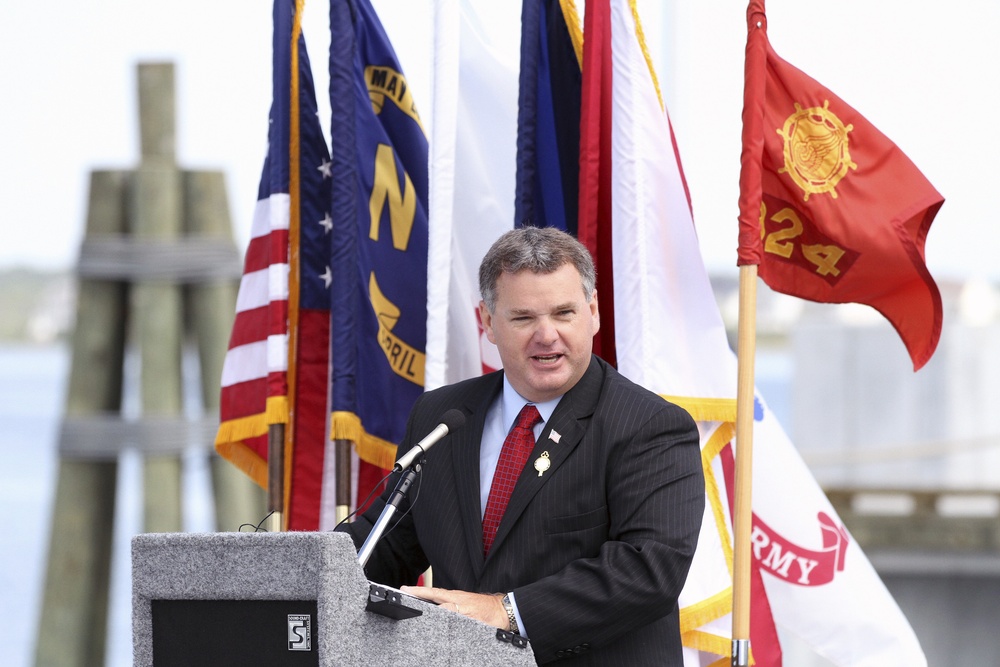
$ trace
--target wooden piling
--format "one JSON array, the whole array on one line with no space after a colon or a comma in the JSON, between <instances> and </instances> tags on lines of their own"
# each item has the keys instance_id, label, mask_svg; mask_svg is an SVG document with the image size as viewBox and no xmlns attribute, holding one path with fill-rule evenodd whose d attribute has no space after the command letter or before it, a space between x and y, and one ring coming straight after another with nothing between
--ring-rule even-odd
<instances>
[{"instance_id":1,"label":"wooden piling","mask_svg":"<svg viewBox=\"0 0 1000 667\"><path fill-rule=\"evenodd\" d=\"M60 456L40 622L35 651L35 666L87 667L104 664L117 470L117 460L73 460ZM67 417L86 417L118 412L121 407L127 300L127 286L124 282L96 279L79 281L76 322L72 338L72 357L66 402ZM92 172L85 235L89 238L123 234L126 223L124 205L128 174L122 171Z\"/></svg>"},{"instance_id":2,"label":"wooden piling","mask_svg":"<svg viewBox=\"0 0 1000 667\"><path fill-rule=\"evenodd\" d=\"M162 63L139 64L138 75L142 160L134 172L129 208L132 235L134 239L167 243L178 240L183 232L182 178L174 157L174 70L172 64ZM132 298L135 316L135 339L140 351L141 367L141 401L143 417L179 417L183 413L181 366L182 332L182 292L180 286L171 281L140 280L133 287ZM180 456L174 454L146 455L144 463L144 522L146 532L179 532L182 528L181 501L182 469Z\"/></svg>"},{"instance_id":3,"label":"wooden piling","mask_svg":"<svg viewBox=\"0 0 1000 667\"><path fill-rule=\"evenodd\" d=\"M185 341L185 301L199 348L202 400L209 420L218 414L221 370L235 309L239 254L233 245L222 173L181 171L175 162L174 69L170 63L138 65L141 159L135 170L92 172L85 241L81 253L76 325L72 341L72 359L41 616L34 660L38 667L85 667L104 664L119 449L136 445L144 455L144 529L149 532L182 531L182 465L178 450L187 444L181 352ZM218 526L231 531L264 515L264 493L228 463L221 460L205 442L212 464ZM139 425L121 417L126 339L139 350L141 415ZM204 243L187 243L183 236L203 237ZM159 420L159 432L150 429Z\"/></svg>"},{"instance_id":4,"label":"wooden piling","mask_svg":"<svg viewBox=\"0 0 1000 667\"><path fill-rule=\"evenodd\" d=\"M189 317L197 343L199 355L202 404L208 414L218 415L222 369L234 317L238 284L234 278L195 282L186 290ZM185 171L184 176L184 211L185 229L188 236L231 247L236 255L226 195L224 176L221 172ZM265 514L266 500L264 492L236 467L213 452L210 457L217 531L235 531L243 523L257 520Z\"/></svg>"}]
</instances>

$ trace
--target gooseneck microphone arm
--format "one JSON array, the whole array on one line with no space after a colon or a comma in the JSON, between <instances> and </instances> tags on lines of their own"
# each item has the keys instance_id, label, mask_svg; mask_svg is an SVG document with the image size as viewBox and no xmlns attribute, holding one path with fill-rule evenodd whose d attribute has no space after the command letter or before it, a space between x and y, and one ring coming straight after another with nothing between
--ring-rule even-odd
<instances>
[{"instance_id":1,"label":"gooseneck microphone arm","mask_svg":"<svg viewBox=\"0 0 1000 667\"><path fill-rule=\"evenodd\" d=\"M416 459L423 456L431 447L449 433L461 427L465 421L465 416L459 409L450 409L442 415L441 422L427 435L398 460L394 466L393 471L399 472L412 466Z\"/></svg>"},{"instance_id":2,"label":"gooseneck microphone arm","mask_svg":"<svg viewBox=\"0 0 1000 667\"><path fill-rule=\"evenodd\" d=\"M391 496L358 553L358 563L363 569L370 558L378 541L387 529L389 523L398 510L399 504L405 496L416 477L419 467L415 468L408 468L400 478Z\"/></svg>"},{"instance_id":3,"label":"gooseneck microphone arm","mask_svg":"<svg viewBox=\"0 0 1000 667\"><path fill-rule=\"evenodd\" d=\"M442 416L440 424L398 460L393 469L394 472L403 472L380 515L358 553L358 562L363 569L370 558L377 543L386 530L389 523L398 510L400 504L415 480L427 450L449 433L461 427L465 421L465 415L457 409L451 409Z\"/></svg>"}]
</instances>

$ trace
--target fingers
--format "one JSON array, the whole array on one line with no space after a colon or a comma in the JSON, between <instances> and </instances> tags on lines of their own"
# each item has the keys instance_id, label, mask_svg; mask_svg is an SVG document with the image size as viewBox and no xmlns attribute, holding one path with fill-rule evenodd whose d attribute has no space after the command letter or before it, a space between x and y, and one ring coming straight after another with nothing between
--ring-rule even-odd
<instances>
[{"instance_id":1,"label":"fingers","mask_svg":"<svg viewBox=\"0 0 1000 667\"><path fill-rule=\"evenodd\" d=\"M470 593L466 591L455 591L444 588L434 588L430 586L401 586L399 590L407 594L431 602L435 602L442 608L499 628L508 628L507 613L504 609L499 597L485 593Z\"/></svg>"},{"instance_id":2,"label":"fingers","mask_svg":"<svg viewBox=\"0 0 1000 667\"><path fill-rule=\"evenodd\" d=\"M441 589L432 587L418 586L403 586L399 589L404 593L426 600L444 605L446 603L455 602L455 595L448 595L456 592L446 589Z\"/></svg>"},{"instance_id":3,"label":"fingers","mask_svg":"<svg viewBox=\"0 0 1000 667\"><path fill-rule=\"evenodd\" d=\"M436 603L442 608L464 615L470 615L467 613L463 613L460 603L461 599L469 594L460 591L456 591L431 587L417 586L403 586L399 589L404 593L425 600Z\"/></svg>"},{"instance_id":4,"label":"fingers","mask_svg":"<svg viewBox=\"0 0 1000 667\"><path fill-rule=\"evenodd\" d=\"M419 587L403 586L399 589L406 594L439 604L440 607L497 627L506 627L507 617L502 605L497 597L493 595L430 587Z\"/></svg>"},{"instance_id":5,"label":"fingers","mask_svg":"<svg viewBox=\"0 0 1000 667\"><path fill-rule=\"evenodd\" d=\"M443 603L439 605L439 608L443 609L457 613L462 614L462 611L460 605L453 603Z\"/></svg>"}]
</instances>

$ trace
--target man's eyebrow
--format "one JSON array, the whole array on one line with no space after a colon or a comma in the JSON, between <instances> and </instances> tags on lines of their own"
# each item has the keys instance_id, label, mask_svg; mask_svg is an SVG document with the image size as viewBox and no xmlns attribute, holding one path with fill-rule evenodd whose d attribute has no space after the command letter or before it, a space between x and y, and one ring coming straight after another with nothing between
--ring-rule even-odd
<instances>
[{"instance_id":1,"label":"man's eyebrow","mask_svg":"<svg viewBox=\"0 0 1000 667\"><path fill-rule=\"evenodd\" d=\"M565 302L567 303L557 304L551 308L550 312L559 312L567 310L574 310L578 308L577 304L573 302ZM536 311L531 309L523 309L513 308L507 311L509 316L523 316L536 314Z\"/></svg>"}]
</instances>

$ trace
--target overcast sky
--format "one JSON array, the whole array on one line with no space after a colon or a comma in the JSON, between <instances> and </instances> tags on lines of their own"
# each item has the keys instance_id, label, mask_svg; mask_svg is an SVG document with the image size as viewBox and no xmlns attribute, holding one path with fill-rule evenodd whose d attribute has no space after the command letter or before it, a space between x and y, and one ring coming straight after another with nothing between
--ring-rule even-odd
<instances>
[{"instance_id":1,"label":"overcast sky","mask_svg":"<svg viewBox=\"0 0 1000 667\"><path fill-rule=\"evenodd\" d=\"M43 5L6 0L0 6L0 162L3 211L0 269L20 265L42 268L69 268L75 263L84 226L88 171L99 168L132 168L139 158L135 72L138 61L176 62L179 163L187 169L219 169L225 171L235 234L241 250L246 242L265 145L270 94L271 0L175 0L164 2L51 0ZM927 257L932 273L940 279L979 276L1000 278L995 193L1000 137L992 119L1000 104L1000 1L958 0L943 4L920 0L848 0L830 3L772 0L767 3L770 40L778 54L837 93L900 146L947 199L928 236ZM692 195L703 255L710 269L735 271L737 188L746 2L741 0L639 1L638 6L675 129ZM426 116L430 110L431 0L374 0ZM314 65L324 66L327 2L307 0L306 30ZM516 38L519 2L494 0L492 24Z\"/></svg>"}]
</instances>

